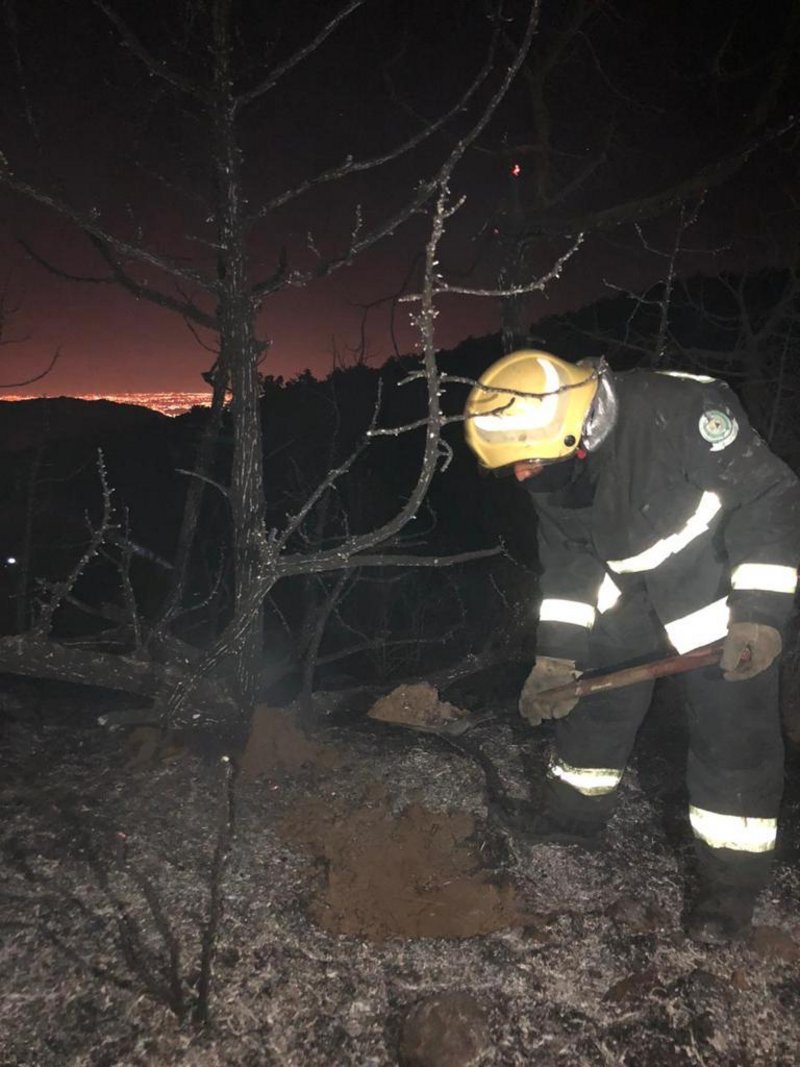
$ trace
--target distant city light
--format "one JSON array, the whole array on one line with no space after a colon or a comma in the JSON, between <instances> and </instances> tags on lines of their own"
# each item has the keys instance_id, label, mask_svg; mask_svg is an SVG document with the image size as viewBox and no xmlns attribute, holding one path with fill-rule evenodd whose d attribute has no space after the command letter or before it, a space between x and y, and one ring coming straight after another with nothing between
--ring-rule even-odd
<instances>
[{"instance_id":1,"label":"distant city light","mask_svg":"<svg viewBox=\"0 0 800 1067\"><path fill-rule=\"evenodd\" d=\"M15 565L17 562L17 558L13 556L8 556L6 559L6 563L9 565Z\"/></svg>"},{"instance_id":2,"label":"distant city light","mask_svg":"<svg viewBox=\"0 0 800 1067\"><path fill-rule=\"evenodd\" d=\"M84 394L73 396L72 399L91 401L107 401L115 403L147 407L172 417L187 413L193 406L209 407L211 402L211 392L171 392L104 394ZM13 395L7 395L0 398L0 402L14 402L38 399L44 399L44 397Z\"/></svg>"},{"instance_id":3,"label":"distant city light","mask_svg":"<svg viewBox=\"0 0 800 1067\"><path fill-rule=\"evenodd\" d=\"M521 168L520 164L516 163L511 167L511 172L510 172L513 177L518 177L521 173Z\"/></svg>"}]
</instances>

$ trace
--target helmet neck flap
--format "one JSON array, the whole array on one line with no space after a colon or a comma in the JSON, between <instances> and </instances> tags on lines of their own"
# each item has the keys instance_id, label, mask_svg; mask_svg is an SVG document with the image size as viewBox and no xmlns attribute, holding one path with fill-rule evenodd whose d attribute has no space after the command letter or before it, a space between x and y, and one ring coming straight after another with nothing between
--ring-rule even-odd
<instances>
[{"instance_id":1,"label":"helmet neck flap","mask_svg":"<svg viewBox=\"0 0 800 1067\"><path fill-rule=\"evenodd\" d=\"M603 362L600 363L598 389L584 424L580 444L588 452L595 452L610 435L616 424L618 413L618 399L614 388L612 375Z\"/></svg>"}]
</instances>

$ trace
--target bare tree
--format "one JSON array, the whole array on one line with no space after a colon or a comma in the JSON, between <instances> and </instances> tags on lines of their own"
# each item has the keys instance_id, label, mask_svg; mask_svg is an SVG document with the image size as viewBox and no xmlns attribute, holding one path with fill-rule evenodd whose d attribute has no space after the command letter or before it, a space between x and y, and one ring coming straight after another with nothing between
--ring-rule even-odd
<instances>
[{"instance_id":1,"label":"bare tree","mask_svg":"<svg viewBox=\"0 0 800 1067\"><path fill-rule=\"evenodd\" d=\"M204 149L201 208L206 225L184 237L181 253L165 251L147 237L135 211L101 210L68 190L69 181L44 179L39 168L9 150L0 170L0 181L8 190L34 202L72 224L87 237L105 267L101 275L68 271L35 252L50 268L90 285L119 285L136 297L181 315L194 330L215 336L216 357L211 373L216 405L198 456L181 536L177 575L162 619L161 638L182 597L200 497L210 487L209 461L223 398L230 394L234 445L229 485L215 485L230 507L233 536L234 603L231 618L216 644L196 663L189 654L158 672L165 713L170 720L186 718L204 680L219 669L236 680L235 699L246 715L258 686L263 637L262 605L273 584L287 576L389 564L443 565L444 561L375 554L416 514L442 456L440 382L436 366L434 326L440 279L437 258L448 220L458 209L460 200L449 192L454 172L501 105L533 39L539 12L538 0L525 5L512 60L495 65L495 38L512 32L502 13L495 13L485 61L437 117L423 120L393 146L359 159L350 153L331 165L324 165L272 196L254 204L246 175L246 145L253 129L253 113L309 63L367 7L366 0L348 0L334 13L323 17L305 39L280 56L242 45L231 0L215 0L193 5L181 27L187 46L172 61L105 0L94 1L116 40L157 92L180 102L171 114L197 126ZM357 458L353 455L331 471L281 529L266 530L260 415L260 367L269 344L258 328L263 301L290 287L303 286L338 271L422 212L430 218L417 311L428 410L412 425L391 432L425 429L418 484L395 516L376 529L317 552L297 555L290 547L301 524ZM329 185L396 165L423 147L426 151L398 204L368 222L358 205L340 247L324 256L310 234L311 264L293 263L283 249L272 270L263 271L252 253L254 235L282 209ZM70 673L64 649L48 659L40 645L46 634L40 627L33 644L20 637L4 642L0 659L5 669L88 679L85 662ZM142 684L141 648L132 662L94 660L95 680L135 688ZM48 153L32 104L26 110L37 153ZM171 174L157 174L161 189L175 192ZM201 250L191 259L185 253L186 243ZM198 34L202 49L189 51ZM376 409L372 430L377 433L379 413Z\"/></svg>"}]
</instances>

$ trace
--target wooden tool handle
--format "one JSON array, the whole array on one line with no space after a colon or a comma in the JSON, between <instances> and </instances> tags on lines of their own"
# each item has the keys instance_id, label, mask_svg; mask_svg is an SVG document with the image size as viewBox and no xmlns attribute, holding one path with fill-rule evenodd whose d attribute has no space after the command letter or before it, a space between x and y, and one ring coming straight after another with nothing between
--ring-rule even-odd
<instances>
[{"instance_id":1,"label":"wooden tool handle","mask_svg":"<svg viewBox=\"0 0 800 1067\"><path fill-rule=\"evenodd\" d=\"M551 697L565 695L583 696L602 691L624 687L657 678L719 664L722 652L722 642L692 650L688 653L671 655L651 662L590 677L582 678L570 683L540 692L537 697Z\"/></svg>"}]
</instances>

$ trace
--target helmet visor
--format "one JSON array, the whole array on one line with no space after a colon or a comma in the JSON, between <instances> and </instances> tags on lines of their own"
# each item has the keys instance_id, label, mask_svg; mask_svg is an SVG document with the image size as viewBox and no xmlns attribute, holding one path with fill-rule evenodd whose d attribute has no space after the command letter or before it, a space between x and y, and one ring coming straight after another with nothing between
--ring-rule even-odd
<instances>
[{"instance_id":1,"label":"helmet visor","mask_svg":"<svg viewBox=\"0 0 800 1067\"><path fill-rule=\"evenodd\" d=\"M519 445L520 458L536 459L546 462L564 458L564 449L576 445L580 426L570 426L575 420L570 416L575 406L570 394L573 390L567 389L542 396L509 396L501 392L487 391L485 400L481 405L485 410L472 416L469 427L476 440L491 451L503 445L513 449ZM564 436L574 438L565 442Z\"/></svg>"}]
</instances>

